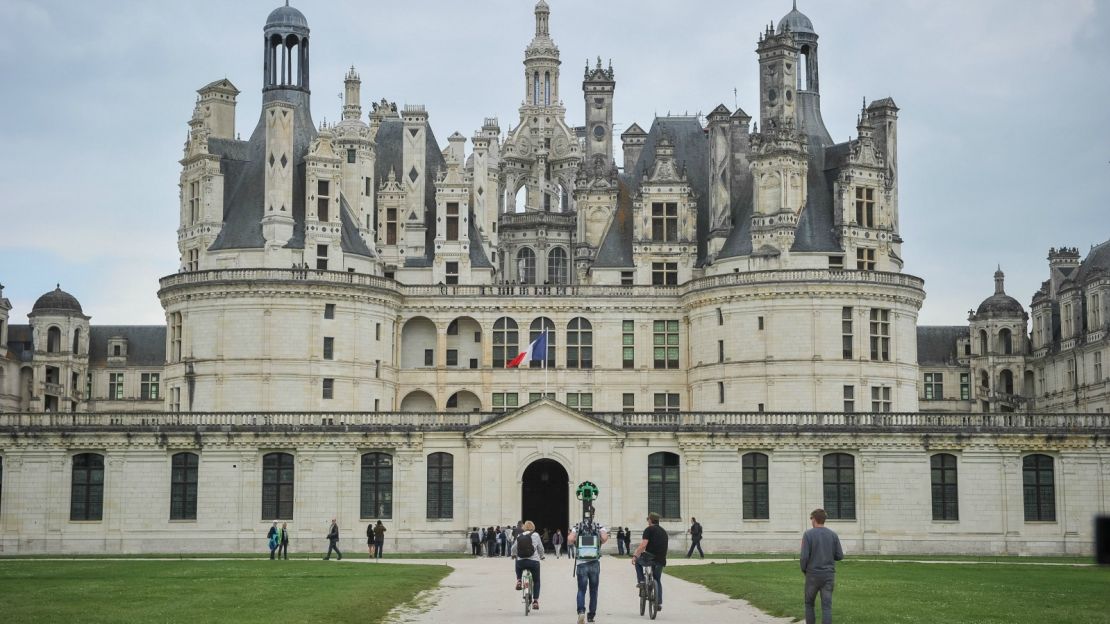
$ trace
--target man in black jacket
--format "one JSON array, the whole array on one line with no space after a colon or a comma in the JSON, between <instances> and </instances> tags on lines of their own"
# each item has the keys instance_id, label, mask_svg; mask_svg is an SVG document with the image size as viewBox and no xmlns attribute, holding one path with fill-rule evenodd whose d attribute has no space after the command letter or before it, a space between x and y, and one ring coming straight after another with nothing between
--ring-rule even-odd
<instances>
[{"instance_id":1,"label":"man in black jacket","mask_svg":"<svg viewBox=\"0 0 1110 624\"><path fill-rule=\"evenodd\" d=\"M334 517L331 522L331 526L327 538L329 542L329 548L324 560L329 560L332 551L334 550L340 561L342 558L342 554L337 545L339 538L339 528L336 520Z\"/></svg>"},{"instance_id":2,"label":"man in black jacket","mask_svg":"<svg viewBox=\"0 0 1110 624\"><path fill-rule=\"evenodd\" d=\"M691 526L688 532L691 538L691 545L687 554L687 558L691 558L695 548L698 550L700 557L704 559L704 553L701 547L700 543L702 539L702 535L703 531L701 526L694 517L691 517Z\"/></svg>"}]
</instances>

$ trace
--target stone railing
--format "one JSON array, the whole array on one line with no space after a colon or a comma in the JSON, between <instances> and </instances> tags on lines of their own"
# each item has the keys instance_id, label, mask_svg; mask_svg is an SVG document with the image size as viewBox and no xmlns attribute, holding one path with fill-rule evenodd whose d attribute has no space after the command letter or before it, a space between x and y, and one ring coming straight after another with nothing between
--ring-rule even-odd
<instances>
[{"instance_id":1,"label":"stone railing","mask_svg":"<svg viewBox=\"0 0 1110 624\"><path fill-rule=\"evenodd\" d=\"M563 213L541 212L532 211L532 212L505 214L501 216L501 228L533 228L543 226L549 226L573 229L576 224L577 217L575 213Z\"/></svg>"},{"instance_id":2,"label":"stone railing","mask_svg":"<svg viewBox=\"0 0 1110 624\"><path fill-rule=\"evenodd\" d=\"M562 296L601 298L675 298L688 294L721 287L784 283L817 282L891 285L923 290L924 282L919 278L907 274L868 271L838 271L818 269L783 270L734 273L699 278L678 286L556 285L403 285L391 279L367 274L309 269L251 269L245 268L185 272L163 277L160 281L161 288L166 289L183 286L236 281L267 281L310 282L382 289L414 297L441 296L483 297Z\"/></svg>"},{"instance_id":3,"label":"stone railing","mask_svg":"<svg viewBox=\"0 0 1110 624\"><path fill-rule=\"evenodd\" d=\"M733 412L637 413L589 413L590 418L621 430L708 431L779 431L809 433L855 431L891 433L929 431L960 433L985 431L1022 433L1055 432L1110 434L1110 414L944 413L799 413ZM146 413L0 413L0 429L49 428L142 428L165 429L197 428L232 429L320 429L338 431L365 428L375 429L467 431L504 415L495 413L358 412L304 412Z\"/></svg>"}]
</instances>

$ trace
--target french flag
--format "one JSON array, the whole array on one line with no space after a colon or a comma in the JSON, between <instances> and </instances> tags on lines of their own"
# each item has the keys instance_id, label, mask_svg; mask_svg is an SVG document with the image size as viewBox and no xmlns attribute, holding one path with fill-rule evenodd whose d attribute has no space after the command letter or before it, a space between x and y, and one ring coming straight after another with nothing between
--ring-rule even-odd
<instances>
[{"instance_id":1,"label":"french flag","mask_svg":"<svg viewBox=\"0 0 1110 624\"><path fill-rule=\"evenodd\" d=\"M538 338L530 343L527 348L512 360L506 364L506 368L516 368L526 361L530 362L536 360L545 360L547 351L547 332L543 332Z\"/></svg>"}]
</instances>

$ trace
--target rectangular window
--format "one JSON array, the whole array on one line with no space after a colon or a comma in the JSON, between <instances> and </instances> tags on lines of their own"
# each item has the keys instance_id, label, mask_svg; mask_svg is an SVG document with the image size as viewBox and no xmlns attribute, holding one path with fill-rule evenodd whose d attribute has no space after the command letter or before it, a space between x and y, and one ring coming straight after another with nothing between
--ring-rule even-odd
<instances>
[{"instance_id":1,"label":"rectangular window","mask_svg":"<svg viewBox=\"0 0 1110 624\"><path fill-rule=\"evenodd\" d=\"M363 194L366 196L370 196L372 191L371 186L371 177L364 177L364 189Z\"/></svg>"},{"instance_id":2,"label":"rectangular window","mask_svg":"<svg viewBox=\"0 0 1110 624\"><path fill-rule=\"evenodd\" d=\"M328 360L334 359L334 337L324 337L323 342L323 359Z\"/></svg>"},{"instance_id":3,"label":"rectangular window","mask_svg":"<svg viewBox=\"0 0 1110 624\"><path fill-rule=\"evenodd\" d=\"M718 363L724 363L725 356L724 355L724 340L718 340Z\"/></svg>"},{"instance_id":4,"label":"rectangular window","mask_svg":"<svg viewBox=\"0 0 1110 624\"><path fill-rule=\"evenodd\" d=\"M717 322L718 326L723 326L723 313L720 307L716 309L716 314Z\"/></svg>"},{"instance_id":5,"label":"rectangular window","mask_svg":"<svg viewBox=\"0 0 1110 624\"><path fill-rule=\"evenodd\" d=\"M869 228L875 228L875 201L874 197L875 189L862 187L856 187L855 194L856 222L860 227Z\"/></svg>"},{"instance_id":6,"label":"rectangular window","mask_svg":"<svg viewBox=\"0 0 1110 624\"><path fill-rule=\"evenodd\" d=\"M458 365L458 349L447 349L446 354L446 366L453 367Z\"/></svg>"},{"instance_id":7,"label":"rectangular window","mask_svg":"<svg viewBox=\"0 0 1110 624\"><path fill-rule=\"evenodd\" d=\"M327 400L333 399L334 393L334 378L323 378L322 394L322 398Z\"/></svg>"},{"instance_id":8,"label":"rectangular window","mask_svg":"<svg viewBox=\"0 0 1110 624\"><path fill-rule=\"evenodd\" d=\"M328 181L318 180L317 207L317 217L319 221L329 221L329 197L330 185Z\"/></svg>"},{"instance_id":9,"label":"rectangular window","mask_svg":"<svg viewBox=\"0 0 1110 624\"><path fill-rule=\"evenodd\" d=\"M765 329L765 325L764 318L763 316L759 316L758 318L757 316L757 329L761 331Z\"/></svg>"},{"instance_id":10,"label":"rectangular window","mask_svg":"<svg viewBox=\"0 0 1110 624\"><path fill-rule=\"evenodd\" d=\"M870 353L872 361L890 361L890 309L870 309Z\"/></svg>"},{"instance_id":11,"label":"rectangular window","mask_svg":"<svg viewBox=\"0 0 1110 624\"><path fill-rule=\"evenodd\" d=\"M318 244L317 247L317 253L316 270L328 270L328 245Z\"/></svg>"},{"instance_id":12,"label":"rectangular window","mask_svg":"<svg viewBox=\"0 0 1110 624\"><path fill-rule=\"evenodd\" d=\"M357 159L357 153L355 149L347 149L347 163L352 164L356 163Z\"/></svg>"},{"instance_id":13,"label":"rectangular window","mask_svg":"<svg viewBox=\"0 0 1110 624\"><path fill-rule=\"evenodd\" d=\"M635 412L635 393L622 393L622 412Z\"/></svg>"},{"instance_id":14,"label":"rectangular window","mask_svg":"<svg viewBox=\"0 0 1110 624\"><path fill-rule=\"evenodd\" d=\"M324 319L330 320L335 318L336 304L325 304Z\"/></svg>"},{"instance_id":15,"label":"rectangular window","mask_svg":"<svg viewBox=\"0 0 1110 624\"><path fill-rule=\"evenodd\" d=\"M294 458L293 454L276 452L266 454L263 458L262 483L262 519L269 520L293 519L293 509L295 494L295 471Z\"/></svg>"},{"instance_id":16,"label":"rectangular window","mask_svg":"<svg viewBox=\"0 0 1110 624\"><path fill-rule=\"evenodd\" d=\"M887 386L876 386L871 388L872 407L871 411L876 413L881 412L892 412L891 388Z\"/></svg>"},{"instance_id":17,"label":"rectangular window","mask_svg":"<svg viewBox=\"0 0 1110 624\"><path fill-rule=\"evenodd\" d=\"M853 347L854 343L853 328L853 307L842 307L842 358L846 360L853 360Z\"/></svg>"},{"instance_id":18,"label":"rectangular window","mask_svg":"<svg viewBox=\"0 0 1110 624\"><path fill-rule=\"evenodd\" d=\"M625 286L629 286L634 285L634 271L622 271L620 275L621 275L621 285Z\"/></svg>"},{"instance_id":19,"label":"rectangular window","mask_svg":"<svg viewBox=\"0 0 1110 624\"><path fill-rule=\"evenodd\" d=\"M375 340L380 342L381 338L381 327L382 327L381 323L376 323L375 326Z\"/></svg>"},{"instance_id":20,"label":"rectangular window","mask_svg":"<svg viewBox=\"0 0 1110 624\"><path fill-rule=\"evenodd\" d=\"M191 225L195 224L199 221L200 217L201 196L200 195L200 181L192 181L190 185L189 214L189 219L188 223Z\"/></svg>"},{"instance_id":21,"label":"rectangular window","mask_svg":"<svg viewBox=\"0 0 1110 624\"><path fill-rule=\"evenodd\" d=\"M857 248L857 270L866 271L874 271L876 268L875 249L865 248Z\"/></svg>"},{"instance_id":22,"label":"rectangular window","mask_svg":"<svg viewBox=\"0 0 1110 624\"><path fill-rule=\"evenodd\" d=\"M446 204L446 240L451 241L459 241L459 204L452 202Z\"/></svg>"},{"instance_id":23,"label":"rectangular window","mask_svg":"<svg viewBox=\"0 0 1110 624\"><path fill-rule=\"evenodd\" d=\"M428 456L427 473L427 519L453 519L453 456L448 453L433 453Z\"/></svg>"},{"instance_id":24,"label":"rectangular window","mask_svg":"<svg viewBox=\"0 0 1110 624\"><path fill-rule=\"evenodd\" d=\"M664 518L671 520L677 520L681 518L680 504L680 459L677 454L666 452L657 452L648 456L648 511L658 513Z\"/></svg>"},{"instance_id":25,"label":"rectangular window","mask_svg":"<svg viewBox=\"0 0 1110 624\"><path fill-rule=\"evenodd\" d=\"M434 349L424 349L424 366L429 367L434 366Z\"/></svg>"},{"instance_id":26,"label":"rectangular window","mask_svg":"<svg viewBox=\"0 0 1110 624\"><path fill-rule=\"evenodd\" d=\"M657 286L660 285L677 285L678 282L677 263L663 262L652 262L652 284Z\"/></svg>"},{"instance_id":27,"label":"rectangular window","mask_svg":"<svg viewBox=\"0 0 1110 624\"><path fill-rule=\"evenodd\" d=\"M458 262L446 262L445 280L447 285L457 285L459 282L459 269Z\"/></svg>"},{"instance_id":28,"label":"rectangular window","mask_svg":"<svg viewBox=\"0 0 1110 624\"><path fill-rule=\"evenodd\" d=\"M108 398L111 400L122 400L124 397L124 373L109 373L109 387Z\"/></svg>"},{"instance_id":29,"label":"rectangular window","mask_svg":"<svg viewBox=\"0 0 1110 624\"><path fill-rule=\"evenodd\" d=\"M1062 317L1063 325L1063 334L1062 338L1065 339L1072 337L1072 307L1070 303L1064 305Z\"/></svg>"},{"instance_id":30,"label":"rectangular window","mask_svg":"<svg viewBox=\"0 0 1110 624\"><path fill-rule=\"evenodd\" d=\"M1094 383L1100 383L1103 381L1102 352L1098 351L1093 354L1094 364Z\"/></svg>"},{"instance_id":31,"label":"rectangular window","mask_svg":"<svg viewBox=\"0 0 1110 624\"><path fill-rule=\"evenodd\" d=\"M970 373L960 373L960 400L970 400Z\"/></svg>"},{"instance_id":32,"label":"rectangular window","mask_svg":"<svg viewBox=\"0 0 1110 624\"><path fill-rule=\"evenodd\" d=\"M71 486L71 500L70 521L101 521L103 512L104 474L104 456L87 452L73 456L72 461Z\"/></svg>"},{"instance_id":33,"label":"rectangular window","mask_svg":"<svg viewBox=\"0 0 1110 624\"><path fill-rule=\"evenodd\" d=\"M652 204L652 241L661 242L674 242L678 240L678 208L677 203L670 202L666 203L661 203L657 202Z\"/></svg>"},{"instance_id":34,"label":"rectangular window","mask_svg":"<svg viewBox=\"0 0 1110 624\"><path fill-rule=\"evenodd\" d=\"M140 397L144 400L158 400L160 397L160 373L141 373Z\"/></svg>"},{"instance_id":35,"label":"rectangular window","mask_svg":"<svg viewBox=\"0 0 1110 624\"><path fill-rule=\"evenodd\" d=\"M183 335L183 316L181 312L171 314L170 332L171 334L171 361L176 362L180 361L182 357Z\"/></svg>"},{"instance_id":36,"label":"rectangular window","mask_svg":"<svg viewBox=\"0 0 1110 624\"><path fill-rule=\"evenodd\" d=\"M653 322L653 356L655 369L677 369L679 365L679 337L678 330L679 324L677 320L658 320Z\"/></svg>"},{"instance_id":37,"label":"rectangular window","mask_svg":"<svg viewBox=\"0 0 1110 624\"><path fill-rule=\"evenodd\" d=\"M823 460L823 489L824 507L830 520L856 520L854 466L854 457L848 454L840 453L834 453L825 456Z\"/></svg>"},{"instance_id":38,"label":"rectangular window","mask_svg":"<svg viewBox=\"0 0 1110 624\"><path fill-rule=\"evenodd\" d=\"M492 398L492 412L504 412L516 409L518 406L518 393L493 393Z\"/></svg>"},{"instance_id":39,"label":"rectangular window","mask_svg":"<svg viewBox=\"0 0 1110 624\"><path fill-rule=\"evenodd\" d=\"M397 209L393 208L386 209L386 245L397 245Z\"/></svg>"},{"instance_id":40,"label":"rectangular window","mask_svg":"<svg viewBox=\"0 0 1110 624\"><path fill-rule=\"evenodd\" d=\"M375 360L374 377L377 378L375 379L380 378L381 368L381 360Z\"/></svg>"},{"instance_id":41,"label":"rectangular window","mask_svg":"<svg viewBox=\"0 0 1110 624\"><path fill-rule=\"evenodd\" d=\"M624 320L622 323L622 360L624 369L633 369L635 366L635 350L634 346L635 340L635 323L631 320Z\"/></svg>"},{"instance_id":42,"label":"rectangular window","mask_svg":"<svg viewBox=\"0 0 1110 624\"><path fill-rule=\"evenodd\" d=\"M680 412L680 395L676 393L654 393L654 412L661 413Z\"/></svg>"},{"instance_id":43,"label":"rectangular window","mask_svg":"<svg viewBox=\"0 0 1110 624\"><path fill-rule=\"evenodd\" d=\"M197 504L198 470L199 456L193 453L176 453L171 460L171 499L170 520L195 520L197 516Z\"/></svg>"},{"instance_id":44,"label":"rectangular window","mask_svg":"<svg viewBox=\"0 0 1110 624\"><path fill-rule=\"evenodd\" d=\"M181 411L181 395L179 387L175 387L171 389L171 396L170 411L175 413Z\"/></svg>"},{"instance_id":45,"label":"rectangular window","mask_svg":"<svg viewBox=\"0 0 1110 624\"><path fill-rule=\"evenodd\" d=\"M855 413L855 387L851 385L843 385L843 411L846 413Z\"/></svg>"},{"instance_id":46,"label":"rectangular window","mask_svg":"<svg viewBox=\"0 0 1110 624\"><path fill-rule=\"evenodd\" d=\"M1066 367L1067 383L1066 389L1074 389L1076 386L1076 382L1075 359L1067 360Z\"/></svg>"},{"instance_id":47,"label":"rectangular window","mask_svg":"<svg viewBox=\"0 0 1110 624\"><path fill-rule=\"evenodd\" d=\"M743 519L750 520L764 520L769 519L769 479L768 456L762 453L747 453L742 458L742 509Z\"/></svg>"},{"instance_id":48,"label":"rectangular window","mask_svg":"<svg viewBox=\"0 0 1110 624\"><path fill-rule=\"evenodd\" d=\"M943 389L943 373L925 373L924 378L924 400L941 400L944 398Z\"/></svg>"},{"instance_id":49,"label":"rectangular window","mask_svg":"<svg viewBox=\"0 0 1110 624\"><path fill-rule=\"evenodd\" d=\"M1056 520L1055 507L1054 466L1054 459L1050 456L1038 454L1023 457L1023 483L1024 513L1026 522L1051 522Z\"/></svg>"},{"instance_id":50,"label":"rectangular window","mask_svg":"<svg viewBox=\"0 0 1110 624\"><path fill-rule=\"evenodd\" d=\"M373 411L377 413L380 409L380 399L375 398L374 400L374 404Z\"/></svg>"},{"instance_id":51,"label":"rectangular window","mask_svg":"<svg viewBox=\"0 0 1110 624\"><path fill-rule=\"evenodd\" d=\"M1098 294L1093 294L1090 298L1091 321L1090 326L1091 331L1095 331L1101 328L1101 319L1100 298Z\"/></svg>"},{"instance_id":52,"label":"rectangular window","mask_svg":"<svg viewBox=\"0 0 1110 624\"><path fill-rule=\"evenodd\" d=\"M829 269L831 270L840 271L844 269L844 256L840 255L835 256L829 256Z\"/></svg>"},{"instance_id":53,"label":"rectangular window","mask_svg":"<svg viewBox=\"0 0 1110 624\"><path fill-rule=\"evenodd\" d=\"M717 382L718 390L718 400L719 404L725 404L725 391L724 382Z\"/></svg>"},{"instance_id":54,"label":"rectangular window","mask_svg":"<svg viewBox=\"0 0 1110 624\"><path fill-rule=\"evenodd\" d=\"M592 393L567 393L567 398L566 405L571 408L583 412L593 412L593 400Z\"/></svg>"},{"instance_id":55,"label":"rectangular window","mask_svg":"<svg viewBox=\"0 0 1110 624\"><path fill-rule=\"evenodd\" d=\"M194 272L199 270L199 257L200 253L199 249L189 249L188 252L187 269Z\"/></svg>"},{"instance_id":56,"label":"rectangular window","mask_svg":"<svg viewBox=\"0 0 1110 624\"><path fill-rule=\"evenodd\" d=\"M931 457L932 515L934 521L955 521L959 520L958 507L958 497L957 464L956 457L950 454L938 454Z\"/></svg>"}]
</instances>

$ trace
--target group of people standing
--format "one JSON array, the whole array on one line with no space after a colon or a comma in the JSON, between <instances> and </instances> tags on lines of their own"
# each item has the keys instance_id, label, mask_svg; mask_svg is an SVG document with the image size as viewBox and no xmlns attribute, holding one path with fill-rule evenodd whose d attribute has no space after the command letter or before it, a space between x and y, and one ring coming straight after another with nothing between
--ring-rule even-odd
<instances>
[{"instance_id":1,"label":"group of people standing","mask_svg":"<svg viewBox=\"0 0 1110 624\"><path fill-rule=\"evenodd\" d=\"M270 550L270 559L288 559L289 532L286 523L282 523L278 528L278 523L274 521L267 534L268 545ZM387 530L382 521L379 520L375 523L368 524L366 531L368 552L371 559L378 559L382 558L384 547L384 538ZM332 552L336 553L338 561L343 558L342 553L338 545L340 533L336 518L332 518L327 536L328 549L323 559L330 560Z\"/></svg>"},{"instance_id":2,"label":"group of people standing","mask_svg":"<svg viewBox=\"0 0 1110 624\"><path fill-rule=\"evenodd\" d=\"M483 527L472 527L468 534L468 538L471 548L471 554L475 556L498 557L510 557L512 542L522 533L527 530L524 522L519 522L513 525ZM533 528L532 531L543 546L546 552L553 552L558 559L564 552L564 548L570 548L566 543L562 530L557 529L553 532L549 529L544 529L541 534ZM573 552L569 552L567 556L573 556Z\"/></svg>"}]
</instances>

